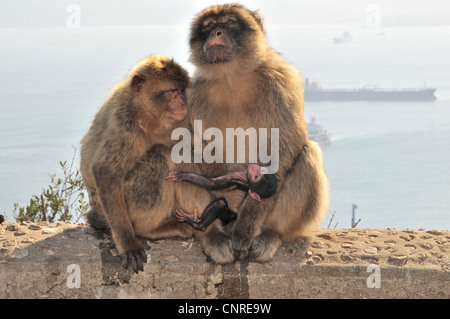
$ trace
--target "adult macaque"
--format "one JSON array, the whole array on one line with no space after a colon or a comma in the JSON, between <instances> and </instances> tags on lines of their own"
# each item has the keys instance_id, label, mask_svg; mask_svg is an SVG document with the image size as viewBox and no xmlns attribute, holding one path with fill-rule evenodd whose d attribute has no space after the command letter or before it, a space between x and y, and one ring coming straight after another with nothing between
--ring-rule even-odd
<instances>
[{"instance_id":1,"label":"adult macaque","mask_svg":"<svg viewBox=\"0 0 450 319\"><path fill-rule=\"evenodd\" d=\"M81 156L81 170L89 195L91 209L86 216L88 223L95 228L111 232L126 269L130 264L135 273L142 269L147 259L145 250L149 247L137 238L160 238L176 236L186 238L192 236L193 230L189 225L181 223L174 218L175 210L178 206L191 211L195 206L203 210L212 199L207 191L194 185L183 186L180 192L180 185L165 182L164 178L170 170L181 169L195 169L195 167L176 166L171 160L170 151L173 144L170 133L177 127L189 127L186 104L185 90L189 83L188 73L170 58L163 56L151 56L137 64L130 73L128 77L115 87L108 98L98 111L92 125L82 141Z\"/></svg>"},{"instance_id":2,"label":"adult macaque","mask_svg":"<svg viewBox=\"0 0 450 319\"><path fill-rule=\"evenodd\" d=\"M225 132L227 127L247 129L252 128L279 128L279 162L277 174L283 182L278 195L259 202L250 198L231 200L226 192L218 195L225 198L232 209L238 212L238 217L229 234L215 224L208 227L202 240L202 248L216 263L229 263L236 259L252 258L262 263L272 258L282 241L292 241L319 225L328 208L328 181L324 171L320 147L315 142L309 141L303 111L303 87L300 73L278 53L268 46L262 21L259 15L238 4L227 4L209 7L196 16L191 26L190 37L191 61L196 67L192 82L187 91L189 114L192 123L196 120L202 120L204 130L213 127ZM215 177L246 168L249 163L247 156L245 162L201 164L201 175Z\"/></svg>"}]
</instances>

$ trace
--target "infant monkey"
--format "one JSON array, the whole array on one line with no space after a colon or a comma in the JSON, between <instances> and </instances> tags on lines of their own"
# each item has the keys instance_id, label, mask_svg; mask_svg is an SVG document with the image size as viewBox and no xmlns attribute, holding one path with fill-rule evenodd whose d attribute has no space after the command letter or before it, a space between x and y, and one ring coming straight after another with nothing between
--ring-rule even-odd
<instances>
[{"instance_id":1,"label":"infant monkey","mask_svg":"<svg viewBox=\"0 0 450 319\"><path fill-rule=\"evenodd\" d=\"M190 172L186 172L170 171L166 178L169 181L188 181L210 190L226 189L234 186L237 189L247 192L255 200L260 201L263 199L268 198L275 194L278 188L279 177L275 174L267 174L267 169L256 164L250 164L246 170L232 173L214 178L207 177ZM195 229L204 231L212 222L219 218L224 226L237 218L237 214L228 208L228 204L224 198L220 198L211 202L205 209L199 220L196 207L193 214L189 214L181 209L177 209L177 219L187 223Z\"/></svg>"}]
</instances>

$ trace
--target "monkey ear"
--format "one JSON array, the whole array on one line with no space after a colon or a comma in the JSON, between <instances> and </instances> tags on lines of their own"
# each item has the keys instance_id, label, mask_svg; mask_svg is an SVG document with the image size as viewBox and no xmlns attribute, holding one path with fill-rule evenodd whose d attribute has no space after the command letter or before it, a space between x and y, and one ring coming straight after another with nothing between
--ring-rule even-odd
<instances>
[{"instance_id":1,"label":"monkey ear","mask_svg":"<svg viewBox=\"0 0 450 319\"><path fill-rule=\"evenodd\" d=\"M257 22L262 31L264 32L264 28L262 19L258 12L259 11L253 11L252 14L255 19Z\"/></svg>"},{"instance_id":2,"label":"monkey ear","mask_svg":"<svg viewBox=\"0 0 450 319\"><path fill-rule=\"evenodd\" d=\"M141 91L143 83L144 83L145 79L142 77L138 75L134 75L131 82L131 86L132 90L136 93L138 93Z\"/></svg>"},{"instance_id":3,"label":"monkey ear","mask_svg":"<svg viewBox=\"0 0 450 319\"><path fill-rule=\"evenodd\" d=\"M255 192L249 189L248 194L249 192L250 197L260 202L261 200L260 196Z\"/></svg>"}]
</instances>

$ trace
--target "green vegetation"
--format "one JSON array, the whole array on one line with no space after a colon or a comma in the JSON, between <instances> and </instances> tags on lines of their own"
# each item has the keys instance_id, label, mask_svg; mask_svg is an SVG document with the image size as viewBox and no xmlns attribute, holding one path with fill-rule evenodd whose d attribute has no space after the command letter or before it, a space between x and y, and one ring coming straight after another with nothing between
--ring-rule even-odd
<instances>
[{"instance_id":1,"label":"green vegetation","mask_svg":"<svg viewBox=\"0 0 450 319\"><path fill-rule=\"evenodd\" d=\"M43 189L40 195L33 194L30 200L30 204L24 207L19 207L18 203L14 203L14 217L17 222L28 221L32 222L43 221L47 221L51 222L62 221L67 222L71 221L78 222L82 215L88 211L88 204L85 198L85 186L80 171L73 168L76 152L76 148L74 148L74 155L70 164L68 166L67 161L59 162L62 170L63 177L56 177L56 174L50 175L51 183L48 187Z\"/></svg>"}]
</instances>

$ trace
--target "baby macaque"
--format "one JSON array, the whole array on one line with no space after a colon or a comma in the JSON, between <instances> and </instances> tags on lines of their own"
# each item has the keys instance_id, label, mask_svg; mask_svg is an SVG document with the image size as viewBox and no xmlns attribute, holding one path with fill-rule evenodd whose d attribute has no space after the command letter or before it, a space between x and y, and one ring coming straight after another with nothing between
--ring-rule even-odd
<instances>
[{"instance_id":1,"label":"baby macaque","mask_svg":"<svg viewBox=\"0 0 450 319\"><path fill-rule=\"evenodd\" d=\"M263 199L268 198L275 194L278 188L279 177L275 174L267 174L267 169L256 164L250 164L246 170L235 172L222 176L212 178L189 172L170 171L166 178L169 181L188 181L205 188L211 190L225 189L233 187L246 192L255 200L260 201ZM178 220L188 223L195 229L204 231L208 226L218 218L224 226L237 219L237 213L229 209L226 200L222 197L211 202L205 209L200 219L198 217L198 212L195 207L193 214L188 213L181 209L176 210L176 216Z\"/></svg>"},{"instance_id":2,"label":"baby macaque","mask_svg":"<svg viewBox=\"0 0 450 319\"><path fill-rule=\"evenodd\" d=\"M258 201L262 199L268 198L275 194L278 186L279 177L275 174L267 174L267 169L256 164L250 164L246 170L235 172L222 176L212 178L189 172L170 171L166 178L169 181L188 181L205 188L209 190L217 190L230 188L234 186L238 189L240 189L249 193L250 197Z\"/></svg>"}]
</instances>

